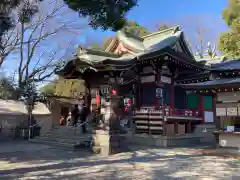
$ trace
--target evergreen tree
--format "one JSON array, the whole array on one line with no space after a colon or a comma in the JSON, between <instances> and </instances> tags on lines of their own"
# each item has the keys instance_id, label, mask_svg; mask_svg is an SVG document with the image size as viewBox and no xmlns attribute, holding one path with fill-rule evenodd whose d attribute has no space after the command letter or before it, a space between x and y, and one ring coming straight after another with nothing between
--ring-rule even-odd
<instances>
[{"instance_id":1,"label":"evergreen tree","mask_svg":"<svg viewBox=\"0 0 240 180\"><path fill-rule=\"evenodd\" d=\"M224 53L227 55L235 57L239 57L240 55L240 1L238 0L229 0L228 7L223 10L222 16L228 26L229 26L230 30L222 34L219 41L219 49Z\"/></svg>"},{"instance_id":2,"label":"evergreen tree","mask_svg":"<svg viewBox=\"0 0 240 180\"><path fill-rule=\"evenodd\" d=\"M16 100L17 98L17 91L13 83L12 79L4 76L3 76L1 77L0 78L0 98L3 99L11 99Z\"/></svg>"},{"instance_id":3,"label":"evergreen tree","mask_svg":"<svg viewBox=\"0 0 240 180\"><path fill-rule=\"evenodd\" d=\"M59 78L59 79L52 83L50 83L46 85L40 90L42 94L49 96L53 95L65 97L71 97L73 98L79 95L79 93L84 92L85 90L84 81L76 79L65 79Z\"/></svg>"},{"instance_id":4,"label":"evergreen tree","mask_svg":"<svg viewBox=\"0 0 240 180\"><path fill-rule=\"evenodd\" d=\"M136 21L132 20L129 20L124 27L124 30L128 33L133 35L137 37L140 37L150 34L149 30L143 26L139 25Z\"/></svg>"},{"instance_id":5,"label":"evergreen tree","mask_svg":"<svg viewBox=\"0 0 240 180\"><path fill-rule=\"evenodd\" d=\"M89 24L94 28L96 28L100 27L104 29L108 29L109 28L113 30L114 31L121 29L125 24L126 23L125 16L127 12L137 5L138 0L64 0L65 3L72 9L80 13L79 14L79 15L84 17L88 17L90 22Z\"/></svg>"}]
</instances>

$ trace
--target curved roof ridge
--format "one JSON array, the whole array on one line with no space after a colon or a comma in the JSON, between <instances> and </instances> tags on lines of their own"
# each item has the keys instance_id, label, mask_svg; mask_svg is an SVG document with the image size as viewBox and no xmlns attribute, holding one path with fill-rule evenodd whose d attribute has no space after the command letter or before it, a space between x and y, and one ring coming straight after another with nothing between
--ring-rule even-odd
<instances>
[{"instance_id":1,"label":"curved roof ridge","mask_svg":"<svg viewBox=\"0 0 240 180\"><path fill-rule=\"evenodd\" d=\"M140 51L144 51L145 49L145 47L143 43L141 38L138 38L128 33L123 30L121 30L117 32L117 36L119 40L120 41L124 44L128 45L130 47L134 48L134 50Z\"/></svg>"},{"instance_id":2,"label":"curved roof ridge","mask_svg":"<svg viewBox=\"0 0 240 180\"><path fill-rule=\"evenodd\" d=\"M164 30L154 32L147 35L140 37L144 39L155 35L162 34L163 32L163 34L167 32L171 32L172 30L173 34L177 32L178 31L180 31L180 25L177 25L179 26L175 26Z\"/></svg>"},{"instance_id":3,"label":"curved roof ridge","mask_svg":"<svg viewBox=\"0 0 240 180\"><path fill-rule=\"evenodd\" d=\"M86 54L96 55L100 56L104 56L109 57L116 58L120 57L120 55L115 53L109 52L102 50L96 50L84 48L80 46L79 46L77 55L80 56Z\"/></svg>"}]
</instances>

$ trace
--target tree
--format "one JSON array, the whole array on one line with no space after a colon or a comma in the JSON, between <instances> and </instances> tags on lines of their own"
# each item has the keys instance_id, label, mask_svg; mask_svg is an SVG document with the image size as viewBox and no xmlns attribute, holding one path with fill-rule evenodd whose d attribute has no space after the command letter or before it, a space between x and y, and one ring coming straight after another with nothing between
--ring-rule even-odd
<instances>
[{"instance_id":1,"label":"tree","mask_svg":"<svg viewBox=\"0 0 240 180\"><path fill-rule=\"evenodd\" d=\"M106 1L106 0L102 1L90 0L64 0L67 5L72 9L78 12L80 16L87 17L89 18L90 22L89 24L94 28L102 27L105 30L109 28L114 31L121 29L125 24L126 23L125 16L127 12L137 5L138 0L110 0Z\"/></svg>"},{"instance_id":2,"label":"tree","mask_svg":"<svg viewBox=\"0 0 240 180\"><path fill-rule=\"evenodd\" d=\"M151 33L148 29L143 26L139 25L136 21L132 20L128 20L124 26L123 29L124 31L130 34L140 38L143 36L147 35ZM106 37L103 42L104 43L100 44L95 42L91 43L91 45L90 45L92 49L97 50L102 50L106 49L106 48L112 40L112 39L116 37Z\"/></svg>"},{"instance_id":3,"label":"tree","mask_svg":"<svg viewBox=\"0 0 240 180\"><path fill-rule=\"evenodd\" d=\"M91 44L91 49L96 50L102 50L102 46L98 43L94 42L96 43Z\"/></svg>"},{"instance_id":4,"label":"tree","mask_svg":"<svg viewBox=\"0 0 240 180\"><path fill-rule=\"evenodd\" d=\"M3 99L15 99L13 100L17 99L17 89L16 89L14 84L12 78L4 76L1 76L0 79L0 98Z\"/></svg>"},{"instance_id":5,"label":"tree","mask_svg":"<svg viewBox=\"0 0 240 180\"><path fill-rule=\"evenodd\" d=\"M50 83L44 86L40 89L40 92L45 95L55 95L56 89L56 82L51 82L53 83Z\"/></svg>"},{"instance_id":6,"label":"tree","mask_svg":"<svg viewBox=\"0 0 240 180\"><path fill-rule=\"evenodd\" d=\"M139 25L136 21L132 20L128 20L130 21L127 21L125 26L123 28L126 32L133 35L137 37L140 37L150 34L149 30L143 26Z\"/></svg>"},{"instance_id":7,"label":"tree","mask_svg":"<svg viewBox=\"0 0 240 180\"><path fill-rule=\"evenodd\" d=\"M41 93L43 93L45 95L53 95L65 97L69 97L76 98L74 97L81 95L79 94L85 92L84 80L70 79L66 79L58 78L57 80L44 86L45 87L41 88Z\"/></svg>"},{"instance_id":8,"label":"tree","mask_svg":"<svg viewBox=\"0 0 240 180\"><path fill-rule=\"evenodd\" d=\"M15 28L16 22L16 18L15 20L14 15L17 11L17 13L22 13L17 10L18 7L23 6L27 3L29 4L28 7L28 9L25 9L25 14L26 12L28 17L29 18L25 19L25 22L29 21L34 14L38 11L38 5L37 7L38 2L40 2L43 0L31 0L31 4L29 0L1 0L0 5L0 68L5 58L13 49L9 48L9 44L15 43L15 40L7 38L8 39L4 39L4 37L5 33L9 31L11 28Z\"/></svg>"},{"instance_id":9,"label":"tree","mask_svg":"<svg viewBox=\"0 0 240 180\"><path fill-rule=\"evenodd\" d=\"M219 40L219 49L224 53L227 55L234 57L236 57L240 56L240 4L239 0L229 0L228 7L223 10L222 15L222 16L226 23L230 28L230 30L222 34Z\"/></svg>"},{"instance_id":10,"label":"tree","mask_svg":"<svg viewBox=\"0 0 240 180\"><path fill-rule=\"evenodd\" d=\"M78 1L80 0L64 0L65 3L72 9L78 12L80 16L87 17L89 18L89 23L94 29L99 27L105 30L107 29L111 29L115 31L121 29L125 24L125 16L127 12L137 5L137 0L126 0L114 1L116 0L108 1L84 0ZM10 39L6 40L2 43L2 36L4 36L6 32L18 24L13 17L14 12L23 13L20 11L16 11L16 7L25 7L24 13L26 13L24 22L27 23L27 19L29 21L38 10L39 3L45 0L1 0L0 5L0 67L1 67L5 58L14 50L7 45L11 44L15 44L18 40L11 38L12 41L8 43Z\"/></svg>"},{"instance_id":11,"label":"tree","mask_svg":"<svg viewBox=\"0 0 240 180\"><path fill-rule=\"evenodd\" d=\"M157 25L157 30L160 31L162 31L170 28L172 27L166 24L159 24L161 25Z\"/></svg>"},{"instance_id":12,"label":"tree","mask_svg":"<svg viewBox=\"0 0 240 180\"><path fill-rule=\"evenodd\" d=\"M130 34L140 38L151 33L147 28L137 23L136 21L132 20L128 20L122 29L126 32ZM106 49L106 48L109 44L112 39L116 37L108 37L106 38L105 38L102 44L102 45L98 43L94 42L90 45L92 49L97 50L102 50ZM161 31L170 28L170 26L166 24L159 24L161 25L157 25L157 31Z\"/></svg>"},{"instance_id":13,"label":"tree","mask_svg":"<svg viewBox=\"0 0 240 180\"><path fill-rule=\"evenodd\" d=\"M29 20L29 10L31 5L30 0L25 0L20 8L19 12L17 16L18 20L16 27L9 35L9 38L15 40L12 49L15 52L11 55L17 55L18 62L16 63L17 69L17 81L16 85L20 91L19 90L20 95L28 86L28 85L40 83L53 76L55 71L63 65L63 58L65 55L64 51L68 52L72 45L72 41L68 42L67 45L62 45L59 41L56 46L49 46L48 43L52 40L57 40L55 39L51 39L57 36L57 39L61 39L61 34L63 31L65 35L68 33L76 33L74 40L79 33L73 31L72 22L60 21L61 22L56 21L66 15L63 8L65 4L60 4L57 0L47 4L42 4L38 6L39 12L35 14L33 19ZM78 29L74 30L77 31Z\"/></svg>"}]
</instances>

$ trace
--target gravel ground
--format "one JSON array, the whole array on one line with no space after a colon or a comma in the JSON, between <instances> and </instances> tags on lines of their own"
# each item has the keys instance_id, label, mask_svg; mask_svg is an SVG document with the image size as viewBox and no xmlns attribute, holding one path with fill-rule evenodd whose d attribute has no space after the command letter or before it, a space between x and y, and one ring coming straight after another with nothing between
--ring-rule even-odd
<instances>
[{"instance_id":1,"label":"gravel ground","mask_svg":"<svg viewBox=\"0 0 240 180\"><path fill-rule=\"evenodd\" d=\"M8 144L7 146L1 145L0 152L0 180L12 180L19 179L23 180L40 179L49 180L47 179L68 180L78 180L82 179L87 180L137 180L146 180L150 179L157 180L171 180L175 179L194 180L215 180L219 179L224 180L240 180L240 160L232 158L228 158L213 156L202 155L190 148L178 149L143 149L132 152L128 152L110 156L108 158L99 156L91 156L85 152L75 152L53 149L46 146L27 144L21 146L11 145Z\"/></svg>"}]
</instances>

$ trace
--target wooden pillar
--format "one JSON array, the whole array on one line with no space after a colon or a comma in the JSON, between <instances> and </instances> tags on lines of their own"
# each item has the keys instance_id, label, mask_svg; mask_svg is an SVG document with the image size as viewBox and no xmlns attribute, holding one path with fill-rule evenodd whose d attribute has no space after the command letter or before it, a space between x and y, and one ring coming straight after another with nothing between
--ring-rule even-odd
<instances>
[{"instance_id":1,"label":"wooden pillar","mask_svg":"<svg viewBox=\"0 0 240 180\"><path fill-rule=\"evenodd\" d=\"M136 81L136 87L135 85L136 90L135 94L136 104L136 108L140 108L141 104L140 106L141 102L141 79L140 74L142 70L142 66L141 65L137 65L135 70L137 78Z\"/></svg>"},{"instance_id":2,"label":"wooden pillar","mask_svg":"<svg viewBox=\"0 0 240 180\"><path fill-rule=\"evenodd\" d=\"M176 70L176 67L171 67L169 68L172 76L171 79L171 97L170 106L173 110L175 108L174 97L174 78Z\"/></svg>"},{"instance_id":3,"label":"wooden pillar","mask_svg":"<svg viewBox=\"0 0 240 180\"><path fill-rule=\"evenodd\" d=\"M191 121L189 120L187 124L187 133L191 133Z\"/></svg>"},{"instance_id":4,"label":"wooden pillar","mask_svg":"<svg viewBox=\"0 0 240 180\"><path fill-rule=\"evenodd\" d=\"M198 109L201 114L202 120L203 118L203 124L204 122L204 113L203 104L204 98L202 94L200 94L199 99L199 104Z\"/></svg>"},{"instance_id":5,"label":"wooden pillar","mask_svg":"<svg viewBox=\"0 0 240 180\"><path fill-rule=\"evenodd\" d=\"M163 120L163 136L166 136L167 134L167 120L166 115Z\"/></svg>"},{"instance_id":6,"label":"wooden pillar","mask_svg":"<svg viewBox=\"0 0 240 180\"><path fill-rule=\"evenodd\" d=\"M84 101L86 106L90 111L91 109L91 98L90 87L89 83L85 82L85 92Z\"/></svg>"},{"instance_id":7,"label":"wooden pillar","mask_svg":"<svg viewBox=\"0 0 240 180\"><path fill-rule=\"evenodd\" d=\"M179 124L177 120L175 123L174 121L174 134L178 134L178 124Z\"/></svg>"},{"instance_id":8,"label":"wooden pillar","mask_svg":"<svg viewBox=\"0 0 240 180\"><path fill-rule=\"evenodd\" d=\"M137 79L135 88L136 88L135 96L136 100L136 107L139 108L140 108L141 98L141 89L140 85L141 87L140 77L138 74L137 77L138 75Z\"/></svg>"},{"instance_id":9,"label":"wooden pillar","mask_svg":"<svg viewBox=\"0 0 240 180\"><path fill-rule=\"evenodd\" d=\"M174 97L174 79L172 76L171 83L171 97L170 106L173 110L175 108Z\"/></svg>"},{"instance_id":10,"label":"wooden pillar","mask_svg":"<svg viewBox=\"0 0 240 180\"><path fill-rule=\"evenodd\" d=\"M213 104L212 108L213 114L213 118L214 122L213 122L216 126L217 128L217 121L216 108L217 96L218 95L214 94L211 96L213 97L212 100L212 104Z\"/></svg>"}]
</instances>

